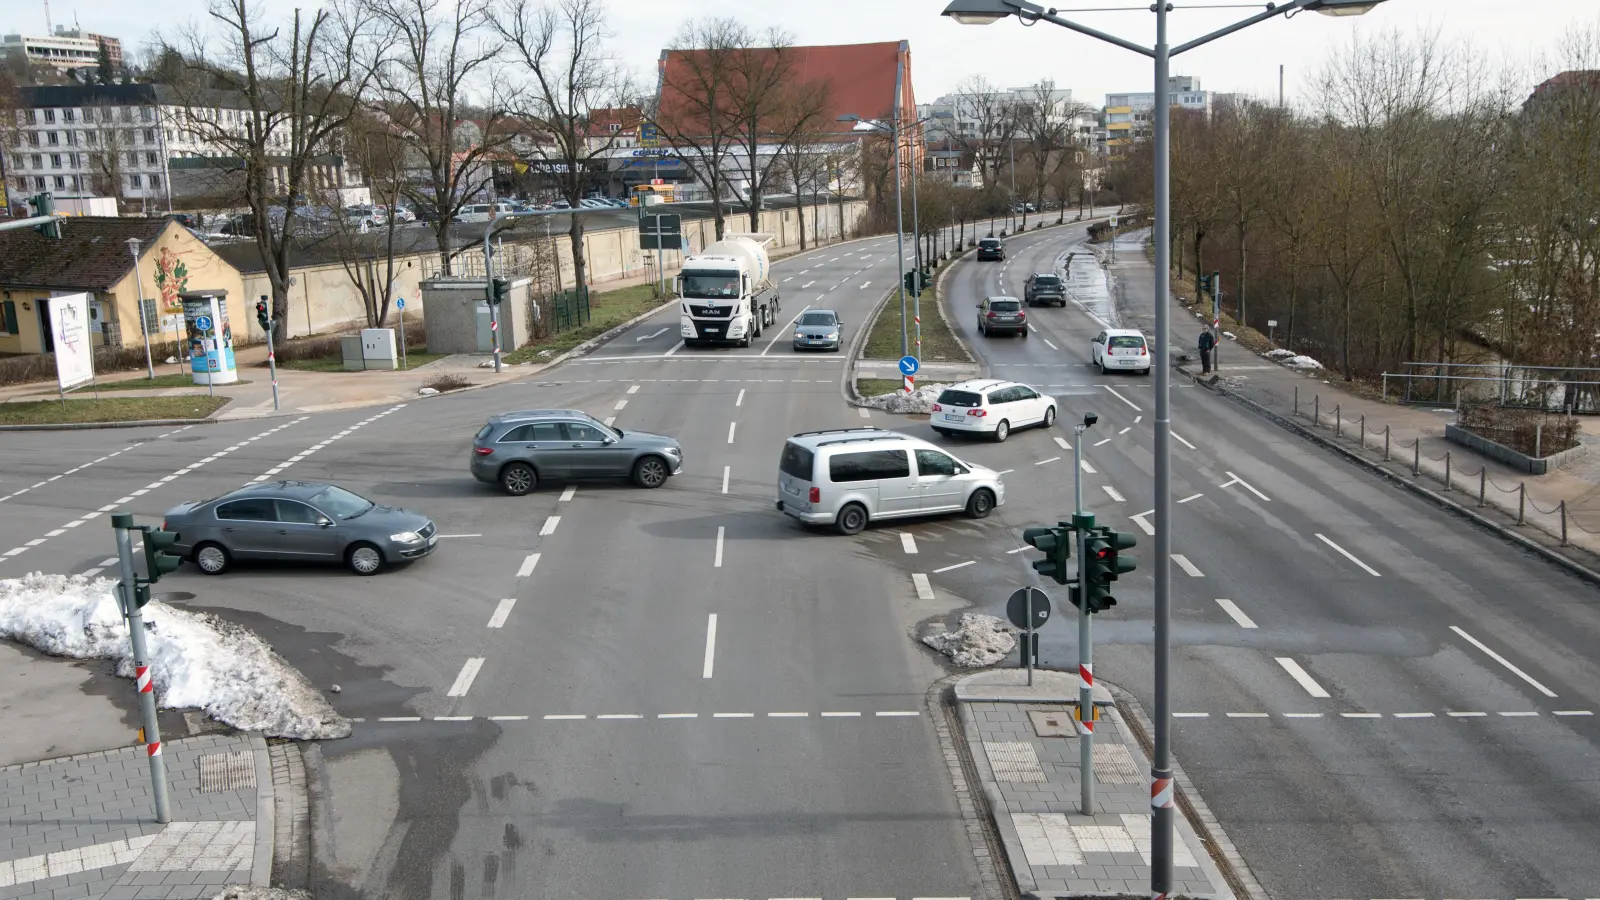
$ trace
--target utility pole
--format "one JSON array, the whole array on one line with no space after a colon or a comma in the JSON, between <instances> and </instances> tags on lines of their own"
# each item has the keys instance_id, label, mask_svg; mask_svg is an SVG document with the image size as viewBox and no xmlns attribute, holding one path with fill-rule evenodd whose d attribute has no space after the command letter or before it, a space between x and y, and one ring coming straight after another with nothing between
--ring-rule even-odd
<instances>
[{"instance_id":1,"label":"utility pole","mask_svg":"<svg viewBox=\"0 0 1600 900\"><path fill-rule=\"evenodd\" d=\"M147 377L151 379L155 377L154 373L150 339L150 320L145 307L145 301L139 263L139 250L141 242L139 238L129 238L126 242L133 258L138 301L139 313L147 366Z\"/></svg>"},{"instance_id":2,"label":"utility pole","mask_svg":"<svg viewBox=\"0 0 1600 900\"><path fill-rule=\"evenodd\" d=\"M134 567L129 531L134 528L132 514L119 513L112 516L112 525L116 535L121 581L118 586L119 598L129 631L142 721L141 738L145 744L150 764L157 823L170 823L166 774L148 654L146 647L140 597L148 589L138 583ZM153 581L159 575L151 572Z\"/></svg>"}]
</instances>

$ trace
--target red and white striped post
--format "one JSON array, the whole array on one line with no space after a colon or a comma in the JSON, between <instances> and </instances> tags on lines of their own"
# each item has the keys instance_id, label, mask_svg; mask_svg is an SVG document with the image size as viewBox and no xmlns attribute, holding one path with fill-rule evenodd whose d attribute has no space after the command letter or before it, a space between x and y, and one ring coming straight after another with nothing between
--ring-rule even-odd
<instances>
[{"instance_id":1,"label":"red and white striped post","mask_svg":"<svg viewBox=\"0 0 1600 900\"><path fill-rule=\"evenodd\" d=\"M118 513L111 518L116 537L122 579L118 589L129 632L136 674L136 682L143 726L140 730L141 739L145 742L150 766L157 823L164 824L170 822L166 774L148 654L146 647L142 613L137 597L137 582L128 532L133 526L132 514Z\"/></svg>"},{"instance_id":2,"label":"red and white striped post","mask_svg":"<svg viewBox=\"0 0 1600 900\"><path fill-rule=\"evenodd\" d=\"M915 385L915 377L913 376L907 375L903 377L903 387L906 393L910 393L914 391Z\"/></svg>"}]
</instances>

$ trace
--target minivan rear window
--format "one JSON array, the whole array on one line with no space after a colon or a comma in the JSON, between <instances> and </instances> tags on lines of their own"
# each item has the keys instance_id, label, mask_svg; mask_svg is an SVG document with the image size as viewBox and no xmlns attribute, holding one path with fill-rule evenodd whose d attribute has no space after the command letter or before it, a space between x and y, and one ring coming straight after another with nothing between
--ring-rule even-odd
<instances>
[{"instance_id":1,"label":"minivan rear window","mask_svg":"<svg viewBox=\"0 0 1600 900\"><path fill-rule=\"evenodd\" d=\"M876 450L836 454L830 461L830 476L833 483L841 483L910 477L910 469L908 456L905 450Z\"/></svg>"},{"instance_id":2,"label":"minivan rear window","mask_svg":"<svg viewBox=\"0 0 1600 900\"><path fill-rule=\"evenodd\" d=\"M995 311L1006 312L1012 312L1020 310L1020 301L1013 299L1008 299L1004 300L995 300L990 302L990 309Z\"/></svg>"},{"instance_id":3,"label":"minivan rear window","mask_svg":"<svg viewBox=\"0 0 1600 900\"><path fill-rule=\"evenodd\" d=\"M980 246L986 248L991 248L998 247L1001 243L996 239L984 239L980 241Z\"/></svg>"},{"instance_id":4,"label":"minivan rear window","mask_svg":"<svg viewBox=\"0 0 1600 900\"><path fill-rule=\"evenodd\" d=\"M1040 275L1035 278L1035 286L1055 288L1061 286L1061 281L1057 276L1051 275Z\"/></svg>"},{"instance_id":5,"label":"minivan rear window","mask_svg":"<svg viewBox=\"0 0 1600 900\"><path fill-rule=\"evenodd\" d=\"M780 471L794 478L809 482L814 481L813 474L814 455L811 450L790 442L785 445L780 461Z\"/></svg>"},{"instance_id":6,"label":"minivan rear window","mask_svg":"<svg viewBox=\"0 0 1600 900\"><path fill-rule=\"evenodd\" d=\"M980 406L982 402L982 398L978 393L953 389L946 389L940 395L937 402L943 405L972 408Z\"/></svg>"},{"instance_id":7,"label":"minivan rear window","mask_svg":"<svg viewBox=\"0 0 1600 900\"><path fill-rule=\"evenodd\" d=\"M1121 335L1123 336L1113 336L1108 339L1108 346L1114 348L1136 349L1145 346L1145 339L1141 336Z\"/></svg>"}]
</instances>

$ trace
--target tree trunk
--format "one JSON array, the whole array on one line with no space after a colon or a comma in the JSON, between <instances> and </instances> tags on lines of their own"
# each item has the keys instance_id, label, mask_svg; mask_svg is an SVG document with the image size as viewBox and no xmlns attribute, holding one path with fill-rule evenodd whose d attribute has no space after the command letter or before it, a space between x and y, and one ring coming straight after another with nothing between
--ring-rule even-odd
<instances>
[{"instance_id":1,"label":"tree trunk","mask_svg":"<svg viewBox=\"0 0 1600 900\"><path fill-rule=\"evenodd\" d=\"M1237 296L1238 324L1242 327L1247 326L1246 285L1246 222L1242 218L1238 222L1238 238L1239 242L1238 253Z\"/></svg>"},{"instance_id":2,"label":"tree trunk","mask_svg":"<svg viewBox=\"0 0 1600 900\"><path fill-rule=\"evenodd\" d=\"M1351 328L1352 306L1350 286L1342 280L1340 284L1343 302L1342 325L1342 372L1344 380L1348 382L1352 380L1352 371L1350 355L1351 349Z\"/></svg>"},{"instance_id":3,"label":"tree trunk","mask_svg":"<svg viewBox=\"0 0 1600 900\"><path fill-rule=\"evenodd\" d=\"M434 226L434 233L439 251L441 267L439 273L441 277L448 277L453 274L452 269L452 259L450 250L449 231L449 220L441 213L438 217L441 221L436 222Z\"/></svg>"},{"instance_id":4,"label":"tree trunk","mask_svg":"<svg viewBox=\"0 0 1600 900\"><path fill-rule=\"evenodd\" d=\"M1293 344L1298 291L1299 250L1297 244L1291 244L1291 260L1286 337L1284 346L1292 349Z\"/></svg>"},{"instance_id":5,"label":"tree trunk","mask_svg":"<svg viewBox=\"0 0 1600 900\"><path fill-rule=\"evenodd\" d=\"M569 215L569 235L572 251L575 288L580 291L587 290L587 263L583 245L584 229L581 216Z\"/></svg>"},{"instance_id":6,"label":"tree trunk","mask_svg":"<svg viewBox=\"0 0 1600 900\"><path fill-rule=\"evenodd\" d=\"M799 234L800 251L804 252L807 248L805 221L805 212L804 207L800 205L798 188L795 195Z\"/></svg>"}]
</instances>

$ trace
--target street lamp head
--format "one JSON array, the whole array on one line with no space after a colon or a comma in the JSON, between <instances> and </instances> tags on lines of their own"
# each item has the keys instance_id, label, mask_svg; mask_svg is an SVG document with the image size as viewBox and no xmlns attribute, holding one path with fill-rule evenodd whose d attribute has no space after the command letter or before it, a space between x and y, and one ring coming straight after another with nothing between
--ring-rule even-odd
<instances>
[{"instance_id":1,"label":"street lamp head","mask_svg":"<svg viewBox=\"0 0 1600 900\"><path fill-rule=\"evenodd\" d=\"M952 0L943 11L942 15L953 19L962 25L988 25L1015 14L1032 5L1002 0Z\"/></svg>"},{"instance_id":2,"label":"street lamp head","mask_svg":"<svg viewBox=\"0 0 1600 900\"><path fill-rule=\"evenodd\" d=\"M1303 8L1307 10L1315 11L1328 16L1358 16L1369 12L1385 0L1310 0Z\"/></svg>"},{"instance_id":3,"label":"street lamp head","mask_svg":"<svg viewBox=\"0 0 1600 900\"><path fill-rule=\"evenodd\" d=\"M852 114L842 114L837 117L837 121L842 122L860 122L861 120L859 116Z\"/></svg>"},{"instance_id":4,"label":"street lamp head","mask_svg":"<svg viewBox=\"0 0 1600 900\"><path fill-rule=\"evenodd\" d=\"M128 238L125 242L132 254L137 257L141 240L137 238Z\"/></svg>"}]
</instances>

